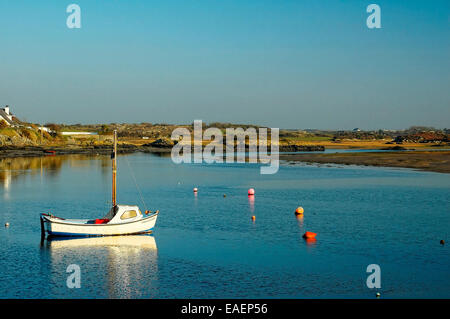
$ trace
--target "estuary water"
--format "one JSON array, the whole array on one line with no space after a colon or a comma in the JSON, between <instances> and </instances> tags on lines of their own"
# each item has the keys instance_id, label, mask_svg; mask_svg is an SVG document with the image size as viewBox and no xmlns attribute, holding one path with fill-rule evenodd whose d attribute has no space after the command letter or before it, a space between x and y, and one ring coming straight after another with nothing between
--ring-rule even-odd
<instances>
[{"instance_id":1,"label":"estuary water","mask_svg":"<svg viewBox=\"0 0 450 319\"><path fill-rule=\"evenodd\" d=\"M402 169L323 165L281 165L277 175L260 175L259 164L174 164L170 158L151 154L133 154L118 156L118 203L123 204L138 204L142 211L159 209L160 213L153 235L40 241L39 213L48 212L64 218L102 218L109 209L111 193L111 170L109 157L72 155L29 158L0 159L0 298L373 298L378 291L382 298L450 298L450 175ZM378 264L381 270L381 288L368 289L366 268L371 264ZM67 288L68 266L74 264L80 267L80 288ZM306 241L301 237L306 230L317 233L316 241ZM305 209L304 217L295 217L294 210L300 205ZM254 198L247 196L248 188L255 188ZM199 190L196 196L192 191L195 186ZM440 244L441 239L447 240L445 245Z\"/></svg>"}]
</instances>

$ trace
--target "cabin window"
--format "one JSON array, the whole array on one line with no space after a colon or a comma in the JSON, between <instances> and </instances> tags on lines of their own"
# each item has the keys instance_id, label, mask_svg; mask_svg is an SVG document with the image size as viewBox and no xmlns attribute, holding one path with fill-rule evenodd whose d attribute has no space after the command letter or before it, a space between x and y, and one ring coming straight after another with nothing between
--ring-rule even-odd
<instances>
[{"instance_id":1,"label":"cabin window","mask_svg":"<svg viewBox=\"0 0 450 319\"><path fill-rule=\"evenodd\" d=\"M120 219L121 218L122 220L132 218L137 216L137 214L135 210L130 210L125 212L121 215Z\"/></svg>"}]
</instances>

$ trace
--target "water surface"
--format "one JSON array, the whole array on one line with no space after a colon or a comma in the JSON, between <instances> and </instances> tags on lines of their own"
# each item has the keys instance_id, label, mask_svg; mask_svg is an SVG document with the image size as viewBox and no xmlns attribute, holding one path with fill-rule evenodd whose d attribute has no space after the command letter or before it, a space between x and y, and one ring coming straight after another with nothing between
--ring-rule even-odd
<instances>
[{"instance_id":1,"label":"water surface","mask_svg":"<svg viewBox=\"0 0 450 319\"><path fill-rule=\"evenodd\" d=\"M449 238L450 214L450 175L404 169L345 167L322 165L282 165L276 175L261 175L258 164L173 164L169 158L148 154L119 155L118 200L120 204L138 204L142 209L161 210L153 235L100 239L96 238L40 241L39 213L46 212L65 218L99 218L107 213L110 203L111 174L109 157L79 155L0 160L0 222L9 222L11 226L0 230L0 298L373 298L375 291L366 287L366 267L370 264L380 264L382 275L380 292L384 298L450 298L450 261L448 245L442 246L438 241ZM68 264L79 264L82 273L80 289L69 289L66 285ZM316 242L307 242L301 238L306 229L318 233ZM295 218L294 211L300 204L306 211L302 218ZM246 193L249 187L255 188L256 196L250 199ZM192 187L199 187L198 196L193 195Z\"/></svg>"}]
</instances>

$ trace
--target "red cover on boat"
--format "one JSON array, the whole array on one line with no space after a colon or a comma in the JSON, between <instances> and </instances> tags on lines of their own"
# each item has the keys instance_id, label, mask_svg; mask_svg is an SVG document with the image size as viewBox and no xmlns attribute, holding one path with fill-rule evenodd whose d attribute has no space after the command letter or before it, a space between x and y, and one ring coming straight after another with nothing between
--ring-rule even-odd
<instances>
[{"instance_id":1,"label":"red cover on boat","mask_svg":"<svg viewBox=\"0 0 450 319\"><path fill-rule=\"evenodd\" d=\"M109 222L111 220L109 219L96 219L95 222L95 224L104 224Z\"/></svg>"}]
</instances>

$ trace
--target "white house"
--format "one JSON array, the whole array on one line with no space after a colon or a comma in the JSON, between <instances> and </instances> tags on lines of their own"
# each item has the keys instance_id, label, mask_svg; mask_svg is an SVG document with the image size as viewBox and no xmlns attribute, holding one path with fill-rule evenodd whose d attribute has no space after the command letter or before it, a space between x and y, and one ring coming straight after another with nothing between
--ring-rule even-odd
<instances>
[{"instance_id":1,"label":"white house","mask_svg":"<svg viewBox=\"0 0 450 319\"><path fill-rule=\"evenodd\" d=\"M10 112L9 106L7 104L4 108L0 108L0 121L3 120L5 121L7 125L14 125L14 123L12 119L12 115Z\"/></svg>"},{"instance_id":2,"label":"white house","mask_svg":"<svg viewBox=\"0 0 450 319\"><path fill-rule=\"evenodd\" d=\"M38 130L44 131L48 133L52 133L53 131L47 127L41 126L37 128L39 129Z\"/></svg>"}]
</instances>

